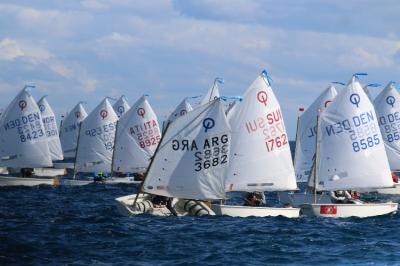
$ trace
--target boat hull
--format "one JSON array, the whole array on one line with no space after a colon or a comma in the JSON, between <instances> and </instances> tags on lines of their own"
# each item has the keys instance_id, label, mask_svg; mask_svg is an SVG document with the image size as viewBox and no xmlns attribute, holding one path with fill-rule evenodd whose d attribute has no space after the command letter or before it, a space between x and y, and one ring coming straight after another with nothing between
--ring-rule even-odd
<instances>
[{"instance_id":1,"label":"boat hull","mask_svg":"<svg viewBox=\"0 0 400 266\"><path fill-rule=\"evenodd\" d=\"M303 214L310 216L324 217L341 218L356 217L363 218L384 215L396 212L398 208L398 203L390 202L385 203L373 203L351 204L306 204L302 205L301 210Z\"/></svg>"},{"instance_id":2,"label":"boat hull","mask_svg":"<svg viewBox=\"0 0 400 266\"><path fill-rule=\"evenodd\" d=\"M28 186L49 185L57 185L61 184L59 178L55 177L43 178L30 178L6 176L0 176L0 186Z\"/></svg>"},{"instance_id":3,"label":"boat hull","mask_svg":"<svg viewBox=\"0 0 400 266\"><path fill-rule=\"evenodd\" d=\"M305 204L319 203L328 204L332 203L330 195L325 193L321 194L317 194L316 198L316 202L315 203L315 198L313 193L295 192L280 192L278 193L280 201L280 202L286 205L289 205L298 208L302 205Z\"/></svg>"},{"instance_id":4,"label":"boat hull","mask_svg":"<svg viewBox=\"0 0 400 266\"><path fill-rule=\"evenodd\" d=\"M212 210L218 215L225 215L235 217L248 217L252 216L259 217L268 217L283 216L289 218L295 218L299 217L300 212L300 208L286 207L288 208L268 207L260 207L240 206L230 205L216 204L212 204Z\"/></svg>"},{"instance_id":5,"label":"boat hull","mask_svg":"<svg viewBox=\"0 0 400 266\"><path fill-rule=\"evenodd\" d=\"M204 202L192 200L184 199L174 199L171 204L175 214L174 214L166 207L155 207L149 200L149 194L139 194L136 202L136 206L140 205L140 209L136 208L133 204L135 202L136 194L120 197L115 199L117 204L118 212L122 215L126 216L130 216L144 213L153 215L158 216L172 216L170 215L185 216L189 215L193 216L216 215Z\"/></svg>"},{"instance_id":6,"label":"boat hull","mask_svg":"<svg viewBox=\"0 0 400 266\"><path fill-rule=\"evenodd\" d=\"M158 208L153 208L150 210L145 212L136 210L136 209L133 204L135 200L136 196L136 194L131 194L133 195L129 195L121 197L115 199L118 211L121 215L128 216L136 215L146 213L157 216L170 216L173 214L166 207ZM139 195L137 199L137 203L143 202L143 201L147 200L147 195L139 194Z\"/></svg>"}]
</instances>

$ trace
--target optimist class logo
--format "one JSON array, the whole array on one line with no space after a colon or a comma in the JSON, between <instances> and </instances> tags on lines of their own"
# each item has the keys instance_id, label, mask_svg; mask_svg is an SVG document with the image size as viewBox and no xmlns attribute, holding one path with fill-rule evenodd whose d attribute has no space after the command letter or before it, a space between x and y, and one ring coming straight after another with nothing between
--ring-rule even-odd
<instances>
[{"instance_id":1,"label":"optimist class logo","mask_svg":"<svg viewBox=\"0 0 400 266\"><path fill-rule=\"evenodd\" d=\"M205 128L205 132L207 132L207 131L215 126L215 121L211 118L205 118L203 121L203 127Z\"/></svg>"},{"instance_id":2,"label":"optimist class logo","mask_svg":"<svg viewBox=\"0 0 400 266\"><path fill-rule=\"evenodd\" d=\"M180 114L182 116L188 113L187 112L186 110L182 110L181 109Z\"/></svg>"},{"instance_id":3,"label":"optimist class logo","mask_svg":"<svg viewBox=\"0 0 400 266\"><path fill-rule=\"evenodd\" d=\"M43 105L39 105L39 110L42 112L46 111L45 110L45 106Z\"/></svg>"},{"instance_id":4,"label":"optimist class logo","mask_svg":"<svg viewBox=\"0 0 400 266\"><path fill-rule=\"evenodd\" d=\"M75 117L78 118L81 116L81 112L80 111L76 111L78 112L75 112Z\"/></svg>"},{"instance_id":5,"label":"optimist class logo","mask_svg":"<svg viewBox=\"0 0 400 266\"><path fill-rule=\"evenodd\" d=\"M359 107L360 99L360 98L359 94L356 93L352 93L354 94L351 94L349 98L350 102L354 105L356 105L357 109Z\"/></svg>"},{"instance_id":6,"label":"optimist class logo","mask_svg":"<svg viewBox=\"0 0 400 266\"><path fill-rule=\"evenodd\" d=\"M21 110L25 109L27 106L27 102L25 100L21 100L20 102L19 100L19 106Z\"/></svg>"},{"instance_id":7,"label":"optimist class logo","mask_svg":"<svg viewBox=\"0 0 400 266\"><path fill-rule=\"evenodd\" d=\"M122 106L118 106L117 111L121 114L123 114L125 112L125 108Z\"/></svg>"},{"instance_id":8,"label":"optimist class logo","mask_svg":"<svg viewBox=\"0 0 400 266\"><path fill-rule=\"evenodd\" d=\"M267 95L266 91L259 91L257 94L257 99L260 103L264 104L265 107L267 104L268 95Z\"/></svg>"},{"instance_id":9,"label":"optimist class logo","mask_svg":"<svg viewBox=\"0 0 400 266\"><path fill-rule=\"evenodd\" d=\"M138 108L137 110L137 114L143 118L144 118L145 113L146 113L144 108Z\"/></svg>"},{"instance_id":10,"label":"optimist class logo","mask_svg":"<svg viewBox=\"0 0 400 266\"><path fill-rule=\"evenodd\" d=\"M394 104L396 100L395 99L393 96L389 96L386 98L386 102L387 104L392 106L393 109L394 105Z\"/></svg>"},{"instance_id":11,"label":"optimist class logo","mask_svg":"<svg viewBox=\"0 0 400 266\"><path fill-rule=\"evenodd\" d=\"M100 116L101 116L103 120L108 116L108 112L107 111L103 109L103 110L100 111Z\"/></svg>"}]
</instances>

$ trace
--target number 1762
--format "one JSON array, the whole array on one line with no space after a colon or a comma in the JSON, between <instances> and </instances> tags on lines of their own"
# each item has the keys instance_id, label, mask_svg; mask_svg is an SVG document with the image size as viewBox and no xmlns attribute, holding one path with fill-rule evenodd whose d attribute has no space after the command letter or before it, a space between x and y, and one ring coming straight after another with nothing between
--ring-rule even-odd
<instances>
[{"instance_id":1,"label":"number 1762","mask_svg":"<svg viewBox=\"0 0 400 266\"><path fill-rule=\"evenodd\" d=\"M282 134L281 136L278 136L274 138L272 138L265 142L268 152L270 152L274 150L275 148L279 148L287 144L288 143L286 134Z\"/></svg>"}]
</instances>

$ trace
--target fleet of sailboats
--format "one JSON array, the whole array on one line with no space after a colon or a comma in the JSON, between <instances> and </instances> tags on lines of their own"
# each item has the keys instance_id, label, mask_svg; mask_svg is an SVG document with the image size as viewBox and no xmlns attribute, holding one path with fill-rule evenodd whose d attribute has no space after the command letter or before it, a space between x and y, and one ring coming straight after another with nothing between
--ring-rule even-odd
<instances>
[{"instance_id":1,"label":"fleet of sailboats","mask_svg":"<svg viewBox=\"0 0 400 266\"><path fill-rule=\"evenodd\" d=\"M302 213L307 215L337 217L364 217L388 214L396 211L398 206L395 202L375 202L369 203L361 201L333 202L332 193L350 190L364 192L372 191L387 194L400 194L400 186L394 173L400 171L400 119L398 103L400 95L391 81L374 100L370 88L379 84L361 86L356 73L344 88L337 92L333 84L329 85L298 119L294 163L291 157L288 138L280 105L272 89L272 80L267 72L263 71L241 97L234 97L237 101L226 106L227 97L221 96L219 85L224 83L223 79L216 78L206 94L193 107L188 99L200 97L185 97L160 127L158 119L145 94L131 106L123 95L112 105L108 96L88 115L81 101L65 116L58 127L56 116L45 96L36 103L30 92L30 86L26 86L5 109L0 118L0 168L5 169L0 176L0 185L87 184L97 180L110 183L141 183L138 193L116 198L117 206L121 213L129 215L144 213L156 215L222 215L246 217L251 216L276 216L297 217ZM230 197L238 194L247 196L262 195L255 206L246 197L242 203L233 202ZM282 203L274 204L264 201L269 192L277 192ZM66 167L73 170L69 177L64 177ZM296 192L298 184L303 192Z\"/></svg>"}]
</instances>

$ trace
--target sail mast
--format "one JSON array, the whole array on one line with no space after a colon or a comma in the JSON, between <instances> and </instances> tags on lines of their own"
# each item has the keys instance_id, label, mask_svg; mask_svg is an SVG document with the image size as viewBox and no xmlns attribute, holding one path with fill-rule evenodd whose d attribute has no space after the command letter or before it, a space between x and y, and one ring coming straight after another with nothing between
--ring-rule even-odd
<instances>
[{"instance_id":1,"label":"sail mast","mask_svg":"<svg viewBox=\"0 0 400 266\"><path fill-rule=\"evenodd\" d=\"M80 122L79 123L79 127L77 140L77 144L75 150L74 168L73 180L74 179L76 178L77 167L77 163L76 165L77 161L78 149L79 147L80 137L82 121Z\"/></svg>"},{"instance_id":2,"label":"sail mast","mask_svg":"<svg viewBox=\"0 0 400 266\"><path fill-rule=\"evenodd\" d=\"M139 195L140 193L143 189L144 183L148 175L148 173L153 163L157 153L161 145L163 139L166 135L165 132L166 133L171 123L172 122L168 122L165 128L164 132L164 134L162 134L160 141L158 144L153 156L152 157L150 162L149 167L148 167L142 182L141 183L136 194L135 200L134 200L133 205L134 207L136 203ZM143 193L144 195L144 192Z\"/></svg>"},{"instance_id":3,"label":"sail mast","mask_svg":"<svg viewBox=\"0 0 400 266\"><path fill-rule=\"evenodd\" d=\"M113 150L111 160L111 176L113 176L114 172L114 166L115 152L116 142L118 131L119 119L116 123L116 130L114 140L113 146Z\"/></svg>"},{"instance_id":4,"label":"sail mast","mask_svg":"<svg viewBox=\"0 0 400 266\"><path fill-rule=\"evenodd\" d=\"M316 134L316 145L315 152L314 169L314 203L317 203L317 182L318 184L317 177L317 162L319 158L319 136L320 132L319 128L320 120L320 116L318 113L317 117Z\"/></svg>"}]
</instances>

